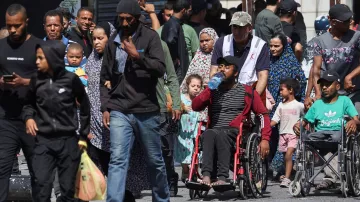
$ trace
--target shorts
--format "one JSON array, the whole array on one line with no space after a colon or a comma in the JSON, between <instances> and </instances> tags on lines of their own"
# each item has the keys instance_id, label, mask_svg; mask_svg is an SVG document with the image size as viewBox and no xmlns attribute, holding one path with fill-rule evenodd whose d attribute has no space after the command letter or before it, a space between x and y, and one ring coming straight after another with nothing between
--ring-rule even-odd
<instances>
[{"instance_id":1,"label":"shorts","mask_svg":"<svg viewBox=\"0 0 360 202\"><path fill-rule=\"evenodd\" d=\"M280 134L279 140L278 151L281 152L287 152L287 149L290 148L295 148L297 147L298 137L296 135L292 134Z\"/></svg>"}]
</instances>

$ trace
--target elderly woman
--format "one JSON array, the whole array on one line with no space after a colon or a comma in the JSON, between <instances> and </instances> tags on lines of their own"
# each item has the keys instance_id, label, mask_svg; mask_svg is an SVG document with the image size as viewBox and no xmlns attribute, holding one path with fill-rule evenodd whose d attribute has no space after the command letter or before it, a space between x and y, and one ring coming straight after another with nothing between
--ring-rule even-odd
<instances>
[{"instance_id":1,"label":"elderly woman","mask_svg":"<svg viewBox=\"0 0 360 202\"><path fill-rule=\"evenodd\" d=\"M282 99L280 95L280 80L286 78L293 78L299 81L300 85L300 93L296 97L297 101L303 102L305 97L305 92L307 83L306 78L304 72L301 67L301 65L296 58L291 47L288 43L285 35L280 34L273 37L270 41L270 54L271 52L270 61L270 68L268 84L268 89L275 101L275 105L270 115L271 119L280 102L282 102ZM279 134L278 128L273 128L272 133L271 140L270 159L272 155L273 157L272 168L279 171L283 165L283 155L279 153L276 153L277 149Z\"/></svg>"}]
</instances>

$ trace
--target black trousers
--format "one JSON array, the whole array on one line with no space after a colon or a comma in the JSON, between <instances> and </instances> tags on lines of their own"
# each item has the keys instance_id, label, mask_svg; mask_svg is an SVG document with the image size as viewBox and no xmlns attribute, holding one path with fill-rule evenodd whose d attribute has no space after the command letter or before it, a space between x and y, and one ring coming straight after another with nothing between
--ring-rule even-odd
<instances>
[{"instance_id":1,"label":"black trousers","mask_svg":"<svg viewBox=\"0 0 360 202\"><path fill-rule=\"evenodd\" d=\"M89 155L92 160L102 172L106 177L108 174L108 170L110 159L110 153L100 149L96 147L89 142L87 143L88 147L87 150Z\"/></svg>"},{"instance_id":2,"label":"black trousers","mask_svg":"<svg viewBox=\"0 0 360 202\"><path fill-rule=\"evenodd\" d=\"M78 144L78 138L75 132L67 137L49 138L39 135L36 136L36 144L34 149L33 164L35 184L33 188L33 193L36 202L50 202L53 180L52 176L55 168L57 168L61 193L61 196L57 200L57 202L69 202L74 201L76 175L80 161L80 150Z\"/></svg>"},{"instance_id":3,"label":"black trousers","mask_svg":"<svg viewBox=\"0 0 360 202\"><path fill-rule=\"evenodd\" d=\"M174 151L174 146L175 134L177 134L178 130L178 122L174 122L171 117L169 113L161 113L160 120L160 130L162 150L162 155L165 163L168 183L177 183L178 178L178 174L175 172L174 163L174 159L173 155Z\"/></svg>"},{"instance_id":4,"label":"black trousers","mask_svg":"<svg viewBox=\"0 0 360 202\"><path fill-rule=\"evenodd\" d=\"M12 170L15 158L20 147L23 151L28 164L29 173L32 177L32 186L34 185L33 174L33 170L31 166L34 145L35 143L34 138L30 135L26 134L25 125L21 120L0 119L0 200L1 202L5 201L8 195L9 185L9 179L11 175Z\"/></svg>"},{"instance_id":5,"label":"black trousers","mask_svg":"<svg viewBox=\"0 0 360 202\"><path fill-rule=\"evenodd\" d=\"M206 130L202 135L203 160L202 175L210 177L212 172L216 172L216 167L213 165L217 165L217 173L219 179L225 181L229 176L229 168L232 149L234 147L239 130L236 128L228 127L220 128L210 129ZM217 164L214 162L214 160L217 160Z\"/></svg>"}]
</instances>

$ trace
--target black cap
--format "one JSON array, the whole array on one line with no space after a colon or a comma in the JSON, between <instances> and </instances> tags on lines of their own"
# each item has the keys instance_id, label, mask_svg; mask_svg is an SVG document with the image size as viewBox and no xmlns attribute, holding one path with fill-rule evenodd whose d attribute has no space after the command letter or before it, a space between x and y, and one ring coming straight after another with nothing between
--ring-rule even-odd
<instances>
[{"instance_id":1,"label":"black cap","mask_svg":"<svg viewBox=\"0 0 360 202\"><path fill-rule=\"evenodd\" d=\"M238 70L239 68L239 58L232 56L224 56L226 57L221 57L217 59L217 64L222 64L226 63L226 65L235 65Z\"/></svg>"},{"instance_id":2,"label":"black cap","mask_svg":"<svg viewBox=\"0 0 360 202\"><path fill-rule=\"evenodd\" d=\"M328 70L324 72L323 73L321 77L317 82L319 84L320 82L325 80L326 81L334 82L335 81L340 82L340 77L336 71L330 70Z\"/></svg>"},{"instance_id":3,"label":"black cap","mask_svg":"<svg viewBox=\"0 0 360 202\"><path fill-rule=\"evenodd\" d=\"M192 8L192 12L193 14L197 14L201 12L203 10L207 9L208 6L206 1L204 0L193 0L191 3Z\"/></svg>"},{"instance_id":4,"label":"black cap","mask_svg":"<svg viewBox=\"0 0 360 202\"><path fill-rule=\"evenodd\" d=\"M140 16L141 14L141 9L137 1L135 0L120 0L120 1L117 6L116 12L119 13L127 13L133 16Z\"/></svg>"},{"instance_id":5,"label":"black cap","mask_svg":"<svg viewBox=\"0 0 360 202\"><path fill-rule=\"evenodd\" d=\"M283 14L286 13L291 13L295 11L297 11L298 3L293 0L285 0L281 1L281 2L279 6L279 12Z\"/></svg>"},{"instance_id":6,"label":"black cap","mask_svg":"<svg viewBox=\"0 0 360 202\"><path fill-rule=\"evenodd\" d=\"M329 11L329 15L330 19L334 19L342 21L346 21L353 17L353 13L347 5L341 4L337 4L333 6L332 6Z\"/></svg>"}]
</instances>

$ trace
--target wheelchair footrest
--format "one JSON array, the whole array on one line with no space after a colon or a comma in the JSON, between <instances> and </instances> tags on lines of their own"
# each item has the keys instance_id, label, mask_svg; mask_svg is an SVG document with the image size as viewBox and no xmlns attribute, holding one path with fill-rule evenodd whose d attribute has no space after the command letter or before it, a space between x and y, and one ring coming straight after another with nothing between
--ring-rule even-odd
<instances>
[{"instance_id":1,"label":"wheelchair footrest","mask_svg":"<svg viewBox=\"0 0 360 202\"><path fill-rule=\"evenodd\" d=\"M194 182L188 181L190 182L186 182L185 187L186 185L186 188L194 190L209 191L211 188L208 186L204 184L202 184L198 182Z\"/></svg>"},{"instance_id":2,"label":"wheelchair footrest","mask_svg":"<svg viewBox=\"0 0 360 202\"><path fill-rule=\"evenodd\" d=\"M219 185L214 185L211 187L215 190L213 191L219 192L223 192L231 190L235 190L236 188L233 183L227 183Z\"/></svg>"}]
</instances>

